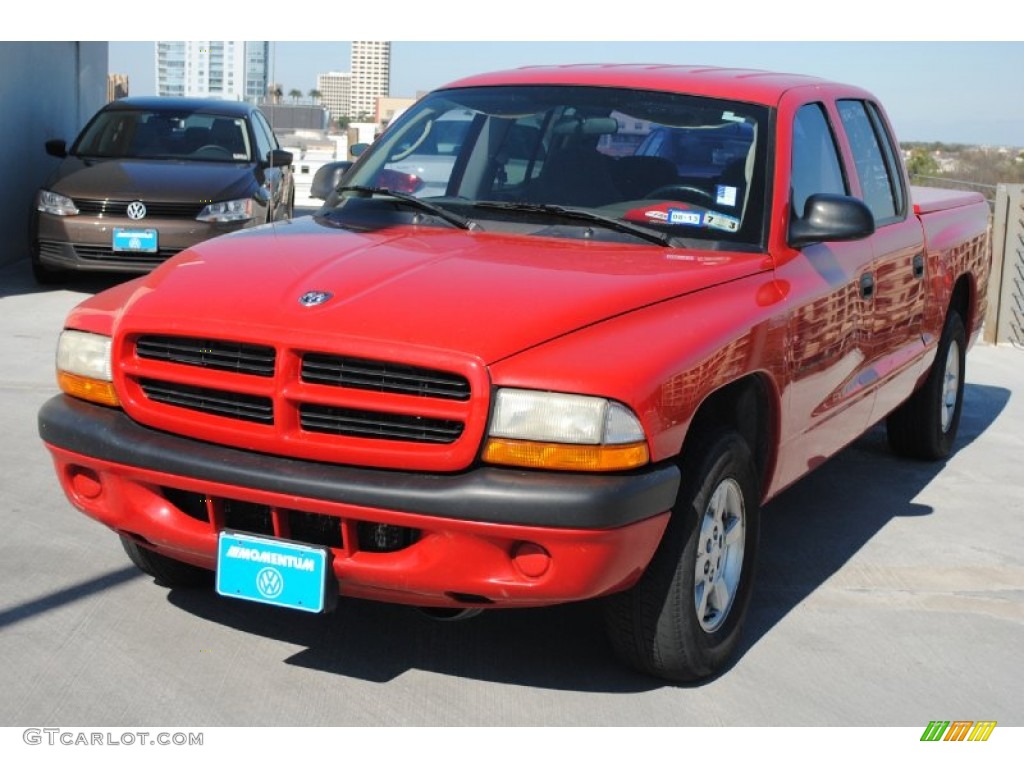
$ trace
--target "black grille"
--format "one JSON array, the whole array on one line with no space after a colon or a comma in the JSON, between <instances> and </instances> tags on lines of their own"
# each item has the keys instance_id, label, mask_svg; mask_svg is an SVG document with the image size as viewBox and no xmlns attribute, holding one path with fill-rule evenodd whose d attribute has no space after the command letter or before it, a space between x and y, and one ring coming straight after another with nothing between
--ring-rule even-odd
<instances>
[{"instance_id":1,"label":"black grille","mask_svg":"<svg viewBox=\"0 0 1024 768\"><path fill-rule=\"evenodd\" d=\"M136 344L136 352L139 357L199 367L266 377L273 376L275 363L275 351L273 347L199 338L147 335L139 338Z\"/></svg>"},{"instance_id":2,"label":"black grille","mask_svg":"<svg viewBox=\"0 0 1024 768\"><path fill-rule=\"evenodd\" d=\"M166 218L195 218L205 206L198 202L148 202L142 201L146 207L147 213L147 218L161 217ZM92 215L126 217L128 205L136 201L92 200L75 200L74 202L80 213ZM140 226L144 225L146 219L138 221Z\"/></svg>"},{"instance_id":3,"label":"black grille","mask_svg":"<svg viewBox=\"0 0 1024 768\"><path fill-rule=\"evenodd\" d=\"M300 421L302 428L308 431L355 437L445 444L454 442L462 434L463 424L457 421L309 404L303 404L300 408Z\"/></svg>"},{"instance_id":4,"label":"black grille","mask_svg":"<svg viewBox=\"0 0 1024 768\"><path fill-rule=\"evenodd\" d=\"M287 516L290 539L307 543L338 548L343 546L340 519L326 515L290 510Z\"/></svg>"},{"instance_id":5,"label":"black grille","mask_svg":"<svg viewBox=\"0 0 1024 768\"><path fill-rule=\"evenodd\" d=\"M302 369L302 379L307 382L388 393L464 401L470 398L470 386L468 380L461 375L426 368L372 360L316 353L308 353L303 356Z\"/></svg>"},{"instance_id":6,"label":"black grille","mask_svg":"<svg viewBox=\"0 0 1024 768\"><path fill-rule=\"evenodd\" d=\"M67 248L73 249L69 256L76 256L80 259L91 262L103 262L109 264L136 266L155 266L179 253L181 249L161 248L155 253L131 252L115 252L108 246L77 244L49 241L39 241L38 246L41 255L57 258L63 258Z\"/></svg>"},{"instance_id":7,"label":"black grille","mask_svg":"<svg viewBox=\"0 0 1024 768\"><path fill-rule=\"evenodd\" d=\"M150 379L141 379L140 385L147 397L156 402L221 416L265 424L273 424L273 404L270 398Z\"/></svg>"},{"instance_id":8,"label":"black grille","mask_svg":"<svg viewBox=\"0 0 1024 768\"><path fill-rule=\"evenodd\" d=\"M223 504L224 524L225 528L266 535L273 535L273 521L270 506L234 500L224 499Z\"/></svg>"}]
</instances>

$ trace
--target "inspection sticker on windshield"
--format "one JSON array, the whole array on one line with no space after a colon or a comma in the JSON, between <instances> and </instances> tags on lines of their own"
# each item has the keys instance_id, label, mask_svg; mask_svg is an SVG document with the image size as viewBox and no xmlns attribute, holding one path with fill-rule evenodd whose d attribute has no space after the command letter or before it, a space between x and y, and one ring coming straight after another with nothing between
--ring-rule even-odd
<instances>
[{"instance_id":1,"label":"inspection sticker on windshield","mask_svg":"<svg viewBox=\"0 0 1024 768\"><path fill-rule=\"evenodd\" d=\"M328 582L333 573L328 548L313 547L283 540L224 531L219 534L216 576L216 592L224 596L318 613L330 609L336 590L328 590Z\"/></svg>"},{"instance_id":2,"label":"inspection sticker on windshield","mask_svg":"<svg viewBox=\"0 0 1024 768\"><path fill-rule=\"evenodd\" d=\"M156 229L135 229L113 228L113 236L112 247L115 252L140 252L155 253L158 249L158 234Z\"/></svg>"},{"instance_id":3,"label":"inspection sticker on windshield","mask_svg":"<svg viewBox=\"0 0 1024 768\"><path fill-rule=\"evenodd\" d=\"M716 212L709 212L704 215L704 224L708 227L729 232L736 232L739 228L739 219Z\"/></svg>"},{"instance_id":4,"label":"inspection sticker on windshield","mask_svg":"<svg viewBox=\"0 0 1024 768\"><path fill-rule=\"evenodd\" d=\"M736 186L722 185L717 185L716 190L716 203L720 205L724 205L732 207L736 206L737 190Z\"/></svg>"}]
</instances>

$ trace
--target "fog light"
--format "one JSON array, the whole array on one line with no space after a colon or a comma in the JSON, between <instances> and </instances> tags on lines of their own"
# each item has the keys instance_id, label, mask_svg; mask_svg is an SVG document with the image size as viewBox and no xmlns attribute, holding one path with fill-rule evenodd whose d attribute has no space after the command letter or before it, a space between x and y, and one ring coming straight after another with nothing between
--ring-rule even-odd
<instances>
[{"instance_id":1,"label":"fog light","mask_svg":"<svg viewBox=\"0 0 1024 768\"><path fill-rule=\"evenodd\" d=\"M92 470L82 467L75 466L68 469L68 478L70 486L75 495L80 498L92 500L98 497L102 491L102 484L98 474Z\"/></svg>"},{"instance_id":2,"label":"fog light","mask_svg":"<svg viewBox=\"0 0 1024 768\"><path fill-rule=\"evenodd\" d=\"M551 561L550 553L542 546L529 542L521 542L513 546L512 557L513 562L520 572L529 578L538 578L544 575L550 567Z\"/></svg>"}]
</instances>

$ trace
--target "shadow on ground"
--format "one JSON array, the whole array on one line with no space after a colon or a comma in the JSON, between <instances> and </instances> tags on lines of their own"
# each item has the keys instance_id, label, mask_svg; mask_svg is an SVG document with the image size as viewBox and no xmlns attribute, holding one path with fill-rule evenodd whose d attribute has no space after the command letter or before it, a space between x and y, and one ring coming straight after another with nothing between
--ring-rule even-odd
<instances>
[{"instance_id":1,"label":"shadow on ground","mask_svg":"<svg viewBox=\"0 0 1024 768\"><path fill-rule=\"evenodd\" d=\"M334 615L314 616L220 598L210 592L176 590L169 593L171 603L203 619L305 648L286 663L372 682L386 682L413 668L460 677L552 689L598 692L638 692L662 687L663 683L619 666L604 636L599 603L588 603L541 609L494 611L465 622L435 622L408 608L343 598ZM893 518L931 515L932 509L913 501L945 465L902 460L889 453L883 427L878 427L767 505L764 516L757 584L742 646L734 664L794 608L838 570ZM958 450L962 450L989 427L1009 401L1008 389L967 384Z\"/></svg>"}]
</instances>

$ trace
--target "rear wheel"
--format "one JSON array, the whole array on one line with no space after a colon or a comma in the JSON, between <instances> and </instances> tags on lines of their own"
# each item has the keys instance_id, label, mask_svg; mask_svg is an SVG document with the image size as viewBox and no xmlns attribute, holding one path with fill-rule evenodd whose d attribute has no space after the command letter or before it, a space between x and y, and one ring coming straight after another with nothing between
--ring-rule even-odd
<instances>
[{"instance_id":1,"label":"rear wheel","mask_svg":"<svg viewBox=\"0 0 1024 768\"><path fill-rule=\"evenodd\" d=\"M962 318L958 312L950 311L941 336L934 361L925 384L886 419L888 441L894 452L907 457L929 460L943 459L951 454L958 429L961 414L965 372L966 334Z\"/></svg>"},{"instance_id":2,"label":"rear wheel","mask_svg":"<svg viewBox=\"0 0 1024 768\"><path fill-rule=\"evenodd\" d=\"M665 679L684 683L713 675L728 661L737 648L752 589L759 529L758 486L751 452L741 437L729 429L709 434L687 449L681 489L663 540L643 576L632 589L607 599L606 622L609 638L618 656L634 669Z\"/></svg>"},{"instance_id":3,"label":"rear wheel","mask_svg":"<svg viewBox=\"0 0 1024 768\"><path fill-rule=\"evenodd\" d=\"M192 587L207 586L213 582L213 575L211 571L172 559L141 546L129 537L121 536L121 543L130 560L143 572L152 577L159 583L168 587Z\"/></svg>"}]
</instances>

